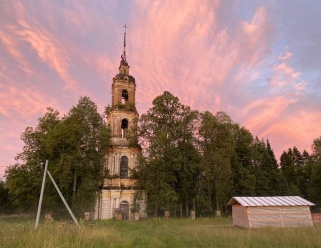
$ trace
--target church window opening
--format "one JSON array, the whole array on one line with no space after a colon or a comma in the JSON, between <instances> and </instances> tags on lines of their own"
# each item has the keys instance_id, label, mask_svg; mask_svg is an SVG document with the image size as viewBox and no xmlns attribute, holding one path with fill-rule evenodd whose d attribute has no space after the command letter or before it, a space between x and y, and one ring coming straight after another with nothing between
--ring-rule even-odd
<instances>
[{"instance_id":1,"label":"church window opening","mask_svg":"<svg viewBox=\"0 0 321 248\"><path fill-rule=\"evenodd\" d=\"M120 166L120 178L128 178L128 158L127 156L123 156L121 157Z\"/></svg>"},{"instance_id":2,"label":"church window opening","mask_svg":"<svg viewBox=\"0 0 321 248\"><path fill-rule=\"evenodd\" d=\"M127 119L123 119L121 123L121 136L122 138L126 138L128 127L128 121Z\"/></svg>"},{"instance_id":3,"label":"church window opening","mask_svg":"<svg viewBox=\"0 0 321 248\"><path fill-rule=\"evenodd\" d=\"M113 159L113 165L112 174L115 174L116 172L115 167L116 169L116 159L114 154Z\"/></svg>"},{"instance_id":4,"label":"church window opening","mask_svg":"<svg viewBox=\"0 0 321 248\"><path fill-rule=\"evenodd\" d=\"M121 101L122 104L126 104L128 101L128 91L126 90L122 90L122 94Z\"/></svg>"}]
</instances>

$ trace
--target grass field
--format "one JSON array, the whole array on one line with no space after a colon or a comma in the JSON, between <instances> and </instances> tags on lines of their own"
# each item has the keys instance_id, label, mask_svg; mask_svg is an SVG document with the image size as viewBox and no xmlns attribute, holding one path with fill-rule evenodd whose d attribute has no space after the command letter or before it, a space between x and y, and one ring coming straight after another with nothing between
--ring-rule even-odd
<instances>
[{"instance_id":1,"label":"grass field","mask_svg":"<svg viewBox=\"0 0 321 248\"><path fill-rule=\"evenodd\" d=\"M232 218L202 218L194 220L188 219L172 219L168 220L160 219L149 219L137 221L118 221L114 220L100 221L81 222L79 228L71 223L59 221L47 223L41 222L38 229L34 229L35 220L29 217L18 217L0 216L0 247L30 247L34 248L39 247L124 247L292 247L321 247L321 225L319 224L312 228L272 229L266 229L250 230L231 226Z\"/></svg>"}]
</instances>

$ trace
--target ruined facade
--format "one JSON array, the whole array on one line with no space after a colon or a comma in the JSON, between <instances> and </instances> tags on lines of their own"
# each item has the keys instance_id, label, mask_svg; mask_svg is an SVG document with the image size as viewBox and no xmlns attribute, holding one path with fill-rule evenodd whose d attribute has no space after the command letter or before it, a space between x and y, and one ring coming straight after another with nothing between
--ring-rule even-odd
<instances>
[{"instance_id":1,"label":"ruined facade","mask_svg":"<svg viewBox=\"0 0 321 248\"><path fill-rule=\"evenodd\" d=\"M101 195L97 202L94 215L94 219L104 219L119 218L119 213L123 219L129 219L133 218L133 213L138 212L140 217L145 217L146 201L145 192L136 185L136 180L131 178L131 170L137 166L138 160L138 156L141 150L136 140L131 138L136 135L138 114L135 105L135 95L136 87L135 78L129 74L130 67L126 58L126 31L124 37L124 50L122 55L118 74L113 78L112 89L112 102L107 115L107 119L111 129L111 145L108 149L106 156L106 167L108 175L104 182L101 192Z\"/></svg>"}]
</instances>

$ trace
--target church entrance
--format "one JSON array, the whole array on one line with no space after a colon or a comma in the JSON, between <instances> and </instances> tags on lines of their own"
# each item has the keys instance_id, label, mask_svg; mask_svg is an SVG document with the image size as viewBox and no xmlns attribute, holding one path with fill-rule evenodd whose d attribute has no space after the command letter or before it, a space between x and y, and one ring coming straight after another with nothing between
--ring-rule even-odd
<instances>
[{"instance_id":1,"label":"church entrance","mask_svg":"<svg viewBox=\"0 0 321 248\"><path fill-rule=\"evenodd\" d=\"M122 215L124 220L128 220L129 218L129 203L126 201L122 201L120 204L120 211Z\"/></svg>"}]
</instances>

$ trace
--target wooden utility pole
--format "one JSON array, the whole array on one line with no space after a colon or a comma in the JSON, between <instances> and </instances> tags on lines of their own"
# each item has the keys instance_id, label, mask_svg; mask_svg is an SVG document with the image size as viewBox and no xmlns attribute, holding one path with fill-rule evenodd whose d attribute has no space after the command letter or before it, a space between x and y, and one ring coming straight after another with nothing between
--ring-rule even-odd
<instances>
[{"instance_id":1,"label":"wooden utility pole","mask_svg":"<svg viewBox=\"0 0 321 248\"><path fill-rule=\"evenodd\" d=\"M48 164L48 160L46 160L44 173L43 178L41 190L40 197L39 201L37 214L35 228L37 228L39 224L39 221L41 209L43 197L44 189L45 185L46 175Z\"/></svg>"},{"instance_id":2,"label":"wooden utility pole","mask_svg":"<svg viewBox=\"0 0 321 248\"><path fill-rule=\"evenodd\" d=\"M42 203L44 190L46 177L46 174L48 174L53 184L64 204L69 213L76 225L80 225L79 224L77 220L71 210L69 206L63 196L53 178L51 174L48 170L47 168L48 166L48 160L46 160L45 168L44 173L42 184L42 185L39 202L37 214L35 228L37 228L39 224L40 215Z\"/></svg>"}]
</instances>

